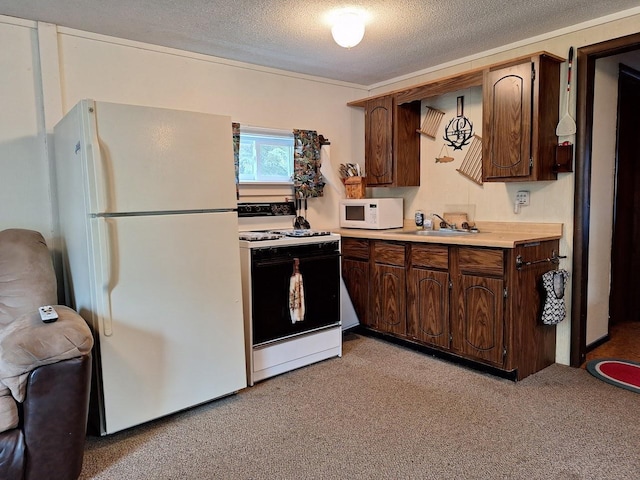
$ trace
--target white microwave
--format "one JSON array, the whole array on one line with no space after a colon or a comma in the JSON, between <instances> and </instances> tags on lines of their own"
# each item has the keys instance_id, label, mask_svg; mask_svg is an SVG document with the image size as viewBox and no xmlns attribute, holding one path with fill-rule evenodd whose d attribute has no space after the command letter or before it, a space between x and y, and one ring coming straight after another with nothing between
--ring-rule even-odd
<instances>
[{"instance_id":1,"label":"white microwave","mask_svg":"<svg viewBox=\"0 0 640 480\"><path fill-rule=\"evenodd\" d=\"M340 199L340 227L347 228L378 229L398 228L403 226L403 198L371 198L367 199Z\"/></svg>"}]
</instances>

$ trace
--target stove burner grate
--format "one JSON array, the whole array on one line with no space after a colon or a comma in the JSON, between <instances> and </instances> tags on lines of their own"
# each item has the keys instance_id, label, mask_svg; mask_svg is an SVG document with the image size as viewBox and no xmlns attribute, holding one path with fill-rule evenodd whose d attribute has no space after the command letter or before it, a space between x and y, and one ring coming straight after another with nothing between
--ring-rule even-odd
<instances>
[{"instance_id":1,"label":"stove burner grate","mask_svg":"<svg viewBox=\"0 0 640 480\"><path fill-rule=\"evenodd\" d=\"M240 232L239 235L239 240L252 241L257 241L276 240L282 238L282 235L280 234L269 232Z\"/></svg>"},{"instance_id":2,"label":"stove burner grate","mask_svg":"<svg viewBox=\"0 0 640 480\"><path fill-rule=\"evenodd\" d=\"M305 229L285 229L283 230L271 230L270 233L275 234L282 235L290 237L303 237L324 236L332 234L328 231L315 230Z\"/></svg>"}]
</instances>

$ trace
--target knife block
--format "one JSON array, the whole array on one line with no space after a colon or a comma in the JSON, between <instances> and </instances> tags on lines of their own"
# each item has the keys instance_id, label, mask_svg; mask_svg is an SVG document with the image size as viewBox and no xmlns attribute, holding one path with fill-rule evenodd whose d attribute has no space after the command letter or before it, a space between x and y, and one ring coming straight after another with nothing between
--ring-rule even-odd
<instances>
[{"instance_id":1,"label":"knife block","mask_svg":"<svg viewBox=\"0 0 640 480\"><path fill-rule=\"evenodd\" d=\"M346 198L355 199L360 199L365 198L365 177L360 177L355 176L351 177L347 177L344 181L346 193Z\"/></svg>"}]
</instances>

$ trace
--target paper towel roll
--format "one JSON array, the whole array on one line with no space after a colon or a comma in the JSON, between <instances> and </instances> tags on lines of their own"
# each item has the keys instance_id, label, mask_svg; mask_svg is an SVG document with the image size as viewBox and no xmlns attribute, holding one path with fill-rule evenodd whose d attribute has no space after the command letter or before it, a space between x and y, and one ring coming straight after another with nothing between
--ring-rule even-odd
<instances>
[{"instance_id":1,"label":"paper towel roll","mask_svg":"<svg viewBox=\"0 0 640 480\"><path fill-rule=\"evenodd\" d=\"M335 171L331 162L330 151L330 146L324 144L321 148L321 172L325 179L326 183L332 187L341 197L345 197L345 188L343 183L336 171Z\"/></svg>"}]
</instances>

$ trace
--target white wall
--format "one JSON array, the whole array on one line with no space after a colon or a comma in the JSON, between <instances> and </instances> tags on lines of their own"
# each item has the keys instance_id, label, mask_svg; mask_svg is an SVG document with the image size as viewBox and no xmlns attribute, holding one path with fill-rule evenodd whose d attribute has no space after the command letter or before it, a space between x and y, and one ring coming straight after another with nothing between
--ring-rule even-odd
<instances>
[{"instance_id":1,"label":"white wall","mask_svg":"<svg viewBox=\"0 0 640 480\"><path fill-rule=\"evenodd\" d=\"M248 65L200 55L0 16L0 43L12 46L0 50L0 108L0 229L18 226L42 230L46 237L54 235L46 139L57 119L81 98L148 105L225 114L242 123L277 128L314 128L331 140L331 166L350 161L364 162L364 120L361 108L346 107L346 102L368 96L365 88ZM455 171L464 157L455 152L456 162L437 165L434 160L441 147L439 141L422 138L422 187L376 191L375 195L403 195L406 200L406 216L410 218L414 209L442 211L447 205L476 204L476 220L562 222L565 228L560 250L569 257L560 266L571 270L574 174L561 174L555 182L475 185ZM565 57L570 45L578 47L640 31L640 14L599 25L563 31L554 36L531 40L490 52L373 88L370 93L377 94L544 49ZM309 202L309 218L315 228L337 225L337 192L328 187L326 197ZM473 120L477 129L481 128L480 95L472 89L441 97L436 104L447 110L446 119L454 115L456 95L465 94L465 114ZM556 360L561 363L569 363L570 321L559 324ZM512 209L515 192L520 189L531 190L531 205L515 216Z\"/></svg>"},{"instance_id":2,"label":"white wall","mask_svg":"<svg viewBox=\"0 0 640 480\"><path fill-rule=\"evenodd\" d=\"M40 75L38 61L38 48L37 33L34 22L14 20L10 23L4 23L0 18L0 101L0 230L8 228L26 228L41 231L48 240L52 233L49 175L43 131L40 127L42 119Z\"/></svg>"}]
</instances>

